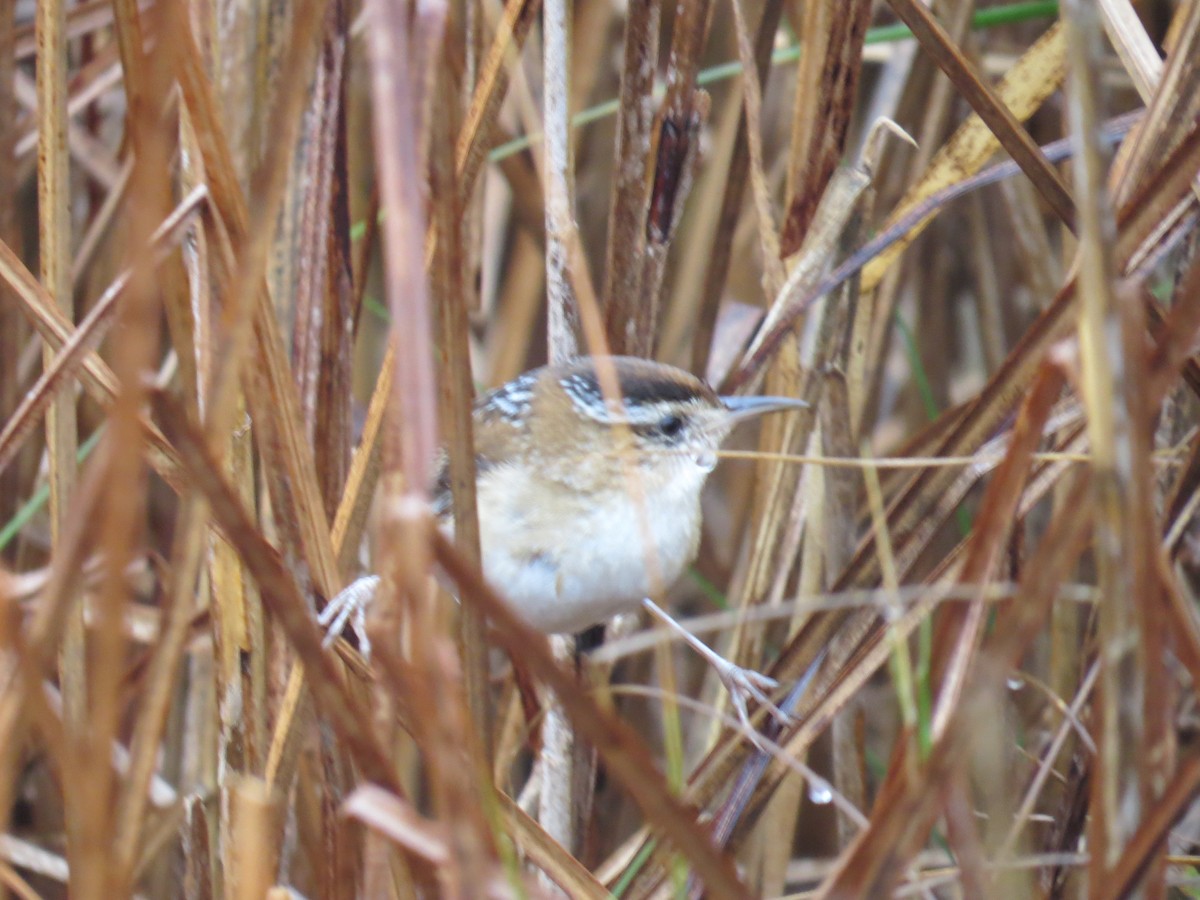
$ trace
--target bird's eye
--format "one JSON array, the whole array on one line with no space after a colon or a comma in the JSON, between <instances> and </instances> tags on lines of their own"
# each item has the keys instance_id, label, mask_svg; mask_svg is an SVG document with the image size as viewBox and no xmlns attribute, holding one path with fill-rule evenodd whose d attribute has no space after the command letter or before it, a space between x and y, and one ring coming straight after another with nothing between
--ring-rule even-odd
<instances>
[{"instance_id":1,"label":"bird's eye","mask_svg":"<svg viewBox=\"0 0 1200 900\"><path fill-rule=\"evenodd\" d=\"M658 430L663 437L670 438L675 438L681 433L684 427L684 421L680 416L671 414L664 417L658 424Z\"/></svg>"}]
</instances>

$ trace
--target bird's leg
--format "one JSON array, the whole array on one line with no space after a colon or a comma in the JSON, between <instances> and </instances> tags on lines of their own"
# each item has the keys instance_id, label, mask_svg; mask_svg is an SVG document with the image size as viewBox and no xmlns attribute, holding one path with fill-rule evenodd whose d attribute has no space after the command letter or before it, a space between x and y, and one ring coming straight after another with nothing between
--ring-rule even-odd
<instances>
[{"instance_id":1,"label":"bird's leg","mask_svg":"<svg viewBox=\"0 0 1200 900\"><path fill-rule=\"evenodd\" d=\"M712 666L718 677L727 690L740 721L751 734L756 733L750 724L747 708L747 697L751 698L767 709L783 725L791 724L792 718L772 701L766 692L779 686L776 680L756 671L739 666L726 659L692 634L652 600L646 597L642 603L650 614L677 633Z\"/></svg>"},{"instance_id":2,"label":"bird's leg","mask_svg":"<svg viewBox=\"0 0 1200 900\"><path fill-rule=\"evenodd\" d=\"M380 582L379 576L369 575L357 579L328 601L317 617L318 624L326 631L323 647L329 648L343 633L348 623L358 641L360 653L369 661L371 648L366 629L366 610L374 598Z\"/></svg>"}]
</instances>

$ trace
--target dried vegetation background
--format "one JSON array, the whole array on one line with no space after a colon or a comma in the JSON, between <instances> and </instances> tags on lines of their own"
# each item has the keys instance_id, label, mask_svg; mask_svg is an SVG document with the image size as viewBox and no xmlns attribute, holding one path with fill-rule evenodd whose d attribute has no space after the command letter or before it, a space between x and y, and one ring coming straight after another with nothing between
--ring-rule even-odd
<instances>
[{"instance_id":1,"label":"dried vegetation background","mask_svg":"<svg viewBox=\"0 0 1200 900\"><path fill-rule=\"evenodd\" d=\"M1200 836L1198 423L1200 1L1000 3L899 0L586 0L373 0L11 1L0 16L0 895L62 897L699 896L943 897L1196 896ZM671 599L723 653L779 679L787 726L756 711L751 742L689 650L626 627L574 663L513 619L476 573L473 528L448 545L418 512L435 445L448 445L460 522L473 509L469 398L548 358L607 348L684 365L726 388L806 397L813 409L743 436L710 485L701 561ZM371 564L388 584L372 612L369 662L347 641L325 651L312 612ZM463 606L427 590L431 568L455 585Z\"/></svg>"}]
</instances>

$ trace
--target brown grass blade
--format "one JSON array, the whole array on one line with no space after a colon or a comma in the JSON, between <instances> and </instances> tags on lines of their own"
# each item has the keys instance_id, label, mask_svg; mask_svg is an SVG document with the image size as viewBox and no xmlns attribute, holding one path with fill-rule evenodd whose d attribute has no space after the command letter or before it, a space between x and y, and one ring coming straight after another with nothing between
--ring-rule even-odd
<instances>
[{"instance_id":1,"label":"brown grass blade","mask_svg":"<svg viewBox=\"0 0 1200 900\"><path fill-rule=\"evenodd\" d=\"M1164 787L1161 798L1148 811L1136 833L1132 835L1124 851L1111 873L1099 887L1095 895L1106 900L1128 896L1143 880L1146 869L1154 864L1154 855L1160 851L1172 826L1194 800L1200 789L1200 757L1190 756L1178 763L1172 778Z\"/></svg>"},{"instance_id":2,"label":"brown grass blade","mask_svg":"<svg viewBox=\"0 0 1200 900\"><path fill-rule=\"evenodd\" d=\"M434 529L425 507L433 484L437 436L431 299L420 237L427 226L420 192L433 129L429 112L438 94L434 63L442 46L446 8L427 7L410 22L403 3L378 7L370 49L376 145L380 159L380 204L388 214L383 226L384 282L391 318L391 339L399 349L390 408L391 422L384 449L378 569L385 581L369 612L369 627L381 658L403 652L405 665L396 667L398 682L376 685L375 708L390 719L395 689L407 690L412 703L412 723L435 817L455 823L450 833L450 863L439 872L448 892L455 895L485 882L496 856L480 796L487 788L478 747L462 688L461 671L445 621L430 599L428 579L432 557L427 535ZM458 208L453 188L445 201ZM456 240L440 252L452 254ZM390 743L394 728L383 731Z\"/></svg>"},{"instance_id":3,"label":"brown grass blade","mask_svg":"<svg viewBox=\"0 0 1200 900\"><path fill-rule=\"evenodd\" d=\"M783 266L779 235L775 225L765 174L762 145L762 97L754 62L753 50L740 1L734 0L733 6L737 35L738 54L743 66L742 83L744 94L749 156L749 172L751 191L757 218L756 222L763 269L762 280L765 297L769 300L779 295L784 283L786 274Z\"/></svg>"},{"instance_id":4,"label":"brown grass blade","mask_svg":"<svg viewBox=\"0 0 1200 900\"><path fill-rule=\"evenodd\" d=\"M656 153L645 220L645 236L637 302L625 319L621 340L626 354L651 358L656 354L661 313L661 297L670 247L683 217L683 212L701 162L701 134L709 115L710 102L707 92L698 89L688 96L686 108L679 110L664 107L659 118ZM609 318L614 322L618 312L614 310ZM620 352L610 346L610 352Z\"/></svg>"},{"instance_id":5,"label":"brown grass blade","mask_svg":"<svg viewBox=\"0 0 1200 900\"><path fill-rule=\"evenodd\" d=\"M57 395L68 388L73 377L89 353L93 351L113 323L113 315L121 295L131 276L131 270L126 269L96 301L76 330L72 332L65 345L55 354L39 379L30 389L0 431L0 470L5 469L19 451L24 440L36 425L39 417L52 403ZM187 227L199 206L206 199L206 191L201 188L192 192L160 227L151 250L157 253L179 241L182 229Z\"/></svg>"},{"instance_id":6,"label":"brown grass blade","mask_svg":"<svg viewBox=\"0 0 1200 900\"><path fill-rule=\"evenodd\" d=\"M707 373L717 318L729 271L734 243L733 236L741 211L750 162L748 125L744 112L739 122L724 188L717 225L712 239L697 308L695 332L692 336L691 369L696 372ZM761 7L761 14L755 34L753 53L760 86L765 88L771 69L770 62L775 37L783 12L782 0L767 0Z\"/></svg>"},{"instance_id":7,"label":"brown grass blade","mask_svg":"<svg viewBox=\"0 0 1200 900\"><path fill-rule=\"evenodd\" d=\"M506 93L509 81L509 68L522 47L541 6L541 0L507 0L502 18L497 26L472 96L465 123L460 134L455 158L461 180L468 194L473 189L486 155L486 144L490 137L497 113Z\"/></svg>"},{"instance_id":8,"label":"brown grass blade","mask_svg":"<svg viewBox=\"0 0 1200 900\"><path fill-rule=\"evenodd\" d=\"M1075 215L1074 202L1057 172L1051 167L1012 111L977 75L928 8L914 0L888 0L898 17L909 27L926 52L930 53L955 86L1026 174L1055 213L1069 227L1073 227Z\"/></svg>"},{"instance_id":9,"label":"brown grass blade","mask_svg":"<svg viewBox=\"0 0 1200 900\"><path fill-rule=\"evenodd\" d=\"M72 232L68 181L66 51L64 2L50 1L37 6L36 32L38 44L37 62L39 258L41 282L67 321L75 319L70 274ZM49 475L52 542L61 532L74 479L77 442L74 398L62 393L52 405L47 417L47 444L50 468ZM84 699L83 674L77 664L82 658L82 630L76 627L64 671L67 682L69 718L78 727ZM54 362L54 349L44 348L43 363L48 369Z\"/></svg>"},{"instance_id":10,"label":"brown grass blade","mask_svg":"<svg viewBox=\"0 0 1200 900\"><path fill-rule=\"evenodd\" d=\"M6 286L2 286L0 297L0 418L5 418L15 410L19 401L22 383L19 362L24 339L24 327ZM0 15L0 159L13 161L15 157L17 107L13 89L16 64L15 47L16 30L15 15ZM18 508L18 495L22 478L16 469L0 472L0 521L8 521ZM18 246L16 204L0 204L0 242ZM0 196L10 197L14 195L18 184L16 165L0 165Z\"/></svg>"},{"instance_id":11,"label":"brown grass blade","mask_svg":"<svg viewBox=\"0 0 1200 900\"><path fill-rule=\"evenodd\" d=\"M474 394L470 348L469 309L476 307L475 292L465 281L466 196L461 191L453 158L460 117L447 114L432 121L431 187L435 200L432 210L437 239L431 283L438 340L443 350L437 360L443 442L447 455L456 544L467 558L477 562L480 557L479 528L475 494L476 474L472 411ZM459 610L458 634L464 669L464 687L475 734L483 752L479 765L484 772L491 768L492 717L485 621L470 609ZM449 110L454 110L454 86L443 79L437 89Z\"/></svg>"},{"instance_id":12,"label":"brown grass blade","mask_svg":"<svg viewBox=\"0 0 1200 900\"><path fill-rule=\"evenodd\" d=\"M593 898L598 900L612 896L601 883L573 856L568 853L531 818L527 815L506 795L500 794L498 798L509 820L510 833L521 852L544 872L571 897Z\"/></svg>"},{"instance_id":13,"label":"brown grass blade","mask_svg":"<svg viewBox=\"0 0 1200 900\"><path fill-rule=\"evenodd\" d=\"M1121 178L1114 195L1118 202L1126 201L1133 186L1154 163L1155 159L1170 152L1182 138L1200 110L1200 70L1195 55L1200 36L1200 5L1191 2L1179 10L1175 43L1168 55L1160 80L1148 105L1147 116L1121 167Z\"/></svg>"},{"instance_id":14,"label":"brown grass blade","mask_svg":"<svg viewBox=\"0 0 1200 900\"><path fill-rule=\"evenodd\" d=\"M1144 655L1160 639L1147 633L1153 610L1161 606L1161 592L1153 565L1154 549L1143 542L1157 539L1148 456L1151 422L1143 417L1145 384L1144 325L1136 297L1120 303L1113 287L1111 210L1104 184L1106 163L1096 137L1102 99L1098 77L1101 28L1095 8L1068 7L1065 11L1070 68L1068 115L1080 149L1074 168L1079 205L1079 314L1080 378L1094 460L1096 557L1099 603L1098 656L1100 660L1099 702L1095 710L1098 751L1091 781L1091 813L1088 835L1090 857L1089 878L1100 885L1142 817L1142 803L1152 795L1148 785L1161 777L1161 772L1144 771L1138 761L1146 741L1156 746L1162 738L1163 708L1146 693L1153 683L1161 689L1161 679L1151 674L1161 656L1161 648L1152 656ZM1161 867L1145 886L1152 894L1164 890ZM1122 335L1121 352L1115 358L1107 336L1114 331Z\"/></svg>"},{"instance_id":15,"label":"brown grass blade","mask_svg":"<svg viewBox=\"0 0 1200 900\"><path fill-rule=\"evenodd\" d=\"M167 587L167 604L146 681L147 687L131 742L131 761L125 790L118 808L114 848L121 874L117 879L123 883L132 883L148 804L148 788L157 766L161 741L171 701L176 674L182 664L193 617L196 580L200 572L205 546L206 508L195 496L188 496L182 505L171 568L171 579Z\"/></svg>"},{"instance_id":16,"label":"brown grass blade","mask_svg":"<svg viewBox=\"0 0 1200 900\"><path fill-rule=\"evenodd\" d=\"M572 265L570 247L578 241L573 185L574 157L570 147L568 37L570 12L566 0L545 0L543 18L543 164L542 178L545 203L547 314L548 357L553 362L562 362L577 356L581 323L581 302L573 285L578 283L580 274Z\"/></svg>"},{"instance_id":17,"label":"brown grass blade","mask_svg":"<svg viewBox=\"0 0 1200 900\"><path fill-rule=\"evenodd\" d=\"M996 90L999 100L1020 120L1027 119L1060 85L1065 72L1064 60L1065 39L1060 25L1054 25L1042 35L1011 69ZM997 137L977 113L966 120L935 156L921 181L910 188L889 218L889 226L929 194L980 169L1000 146ZM863 274L863 291L873 290L910 241L905 241L889 250L866 267ZM924 228L920 224L913 229L913 238Z\"/></svg>"},{"instance_id":18,"label":"brown grass blade","mask_svg":"<svg viewBox=\"0 0 1200 900\"><path fill-rule=\"evenodd\" d=\"M38 139L38 222L40 281L68 323L75 319L70 266L72 231L68 176L69 164L67 145L67 53L65 33L65 1L52 0L37 6L35 23L38 48L36 59ZM74 487L78 441L74 391L64 390L43 395L50 400L46 413L46 445L49 467L49 504L52 548L62 536L70 512L69 499ZM87 651L81 606L70 613L60 663L60 673L68 732L80 738L87 733ZM54 349L46 345L43 349L43 391L52 383L56 362ZM84 861L78 831L68 843L68 854L77 867ZM81 807L72 803L72 821L82 822ZM77 797L68 793L68 804Z\"/></svg>"},{"instance_id":19,"label":"brown grass blade","mask_svg":"<svg viewBox=\"0 0 1200 900\"><path fill-rule=\"evenodd\" d=\"M365 785L356 789L344 802L342 814L359 821L382 834L408 852L424 859L430 866L443 867L448 865L452 857L445 829L439 827L438 823L425 819L398 797L372 785Z\"/></svg>"},{"instance_id":20,"label":"brown grass blade","mask_svg":"<svg viewBox=\"0 0 1200 900\"><path fill-rule=\"evenodd\" d=\"M871 14L871 3L860 0L850 3L822 0L805 6L801 50L792 120L791 147L788 160L788 201L781 237L781 249L784 256L789 256L800 248L828 182L843 155L862 66L862 49Z\"/></svg>"},{"instance_id":21,"label":"brown grass blade","mask_svg":"<svg viewBox=\"0 0 1200 900\"><path fill-rule=\"evenodd\" d=\"M645 217L649 194L646 179L652 142L651 131L654 119L653 89L658 59L661 0L629 5L626 18L616 142L614 152L616 162L609 207L607 253L602 300L609 344L615 353L637 352L626 349L626 323L637 321L637 310L645 301L640 282L641 268L638 261L646 240Z\"/></svg>"},{"instance_id":22,"label":"brown grass blade","mask_svg":"<svg viewBox=\"0 0 1200 900\"><path fill-rule=\"evenodd\" d=\"M54 304L53 300L6 244L0 243L0 278L13 289L21 303L20 308L47 344L60 351L70 339L70 325ZM115 378L111 369L94 354L89 354L84 361L80 372L82 384L96 400L106 407L112 403L116 394ZM151 423L143 422L147 440L153 451L150 458L157 472L172 486L179 488L178 463L173 451L165 439Z\"/></svg>"},{"instance_id":23,"label":"brown grass blade","mask_svg":"<svg viewBox=\"0 0 1200 900\"><path fill-rule=\"evenodd\" d=\"M242 777L236 780L231 790L233 841L232 865L226 876L226 888L228 895L243 900L256 900L267 895L267 888L274 880L276 850L273 846L272 835L276 830L272 821L277 814L274 808L276 800L260 780Z\"/></svg>"},{"instance_id":24,"label":"brown grass blade","mask_svg":"<svg viewBox=\"0 0 1200 900\"><path fill-rule=\"evenodd\" d=\"M326 516L335 514L349 461L351 437L350 377L353 355L349 245L350 224L346 148L345 86L348 16L345 2L327 4L315 81L306 114L301 119L304 130L298 137L294 174L287 180L289 197L285 200L286 218L298 220L291 240L282 248L282 257L295 263L271 269L281 273L272 296L293 298L294 310L291 352L305 430L313 449L316 472Z\"/></svg>"},{"instance_id":25,"label":"brown grass blade","mask_svg":"<svg viewBox=\"0 0 1200 900\"><path fill-rule=\"evenodd\" d=\"M100 530L99 548L105 563L105 576L96 600L87 658L88 708L86 728L71 737L71 750L82 760L108 753L117 735L122 712L122 669L127 649L123 623L132 592L124 574L142 546L147 489L145 435L141 420L148 392L148 375L156 370L158 361L160 300L151 256L132 256L130 280L117 311L117 326L122 332L122 351L113 362L118 389L108 415L106 440L112 443L96 524ZM130 185L129 249L149 245L154 231L170 211L169 161L174 147L173 136L159 125L169 89L168 73L161 55L143 62L140 24L136 12L116 4L117 27L132 105L127 122L136 162ZM112 856L110 822L112 799L120 794L107 766L70 787L77 805L76 830L68 839L73 891L85 898L129 891L129 875ZM169 40L177 20L172 11L153 12L160 38Z\"/></svg>"}]
</instances>

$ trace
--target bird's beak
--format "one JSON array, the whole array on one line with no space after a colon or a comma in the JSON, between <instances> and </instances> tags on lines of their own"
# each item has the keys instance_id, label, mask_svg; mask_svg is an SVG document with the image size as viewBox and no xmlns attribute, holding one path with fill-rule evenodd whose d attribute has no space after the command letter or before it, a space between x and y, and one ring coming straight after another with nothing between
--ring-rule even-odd
<instances>
[{"instance_id":1,"label":"bird's beak","mask_svg":"<svg viewBox=\"0 0 1200 900\"><path fill-rule=\"evenodd\" d=\"M737 422L771 412L806 409L810 405L799 399L769 396L728 396L720 398L725 407L731 414L730 418L732 422Z\"/></svg>"}]
</instances>

